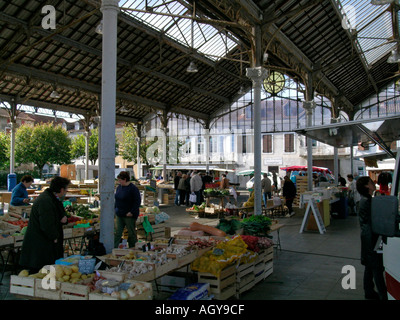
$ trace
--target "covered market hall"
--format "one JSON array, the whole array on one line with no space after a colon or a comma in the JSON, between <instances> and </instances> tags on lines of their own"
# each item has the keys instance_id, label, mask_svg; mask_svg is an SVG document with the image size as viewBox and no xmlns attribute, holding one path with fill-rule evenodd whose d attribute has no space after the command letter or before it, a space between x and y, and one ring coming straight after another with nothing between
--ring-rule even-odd
<instances>
[{"instance_id":1,"label":"covered market hall","mask_svg":"<svg viewBox=\"0 0 400 320\"><path fill-rule=\"evenodd\" d=\"M307 271L316 262L304 258L306 252L315 258L340 259L337 268L348 259L357 266L358 291L344 293L337 278L323 299L365 299L362 286L363 268L358 261L360 252L359 224L357 214L348 217L348 185L338 189L339 176L368 175L367 168L383 161L395 161L400 140L399 5L398 0L309 0L179 0L175 1L93 0L57 0L46 2L33 0L0 1L0 112L0 129L8 132L7 164L0 168L13 177L20 164L16 156L18 128L24 124L23 115L48 113L53 117L77 118L82 125L85 144L83 178L76 183L77 194L74 198L99 213L96 229L108 259L102 262L120 270L130 254L128 247L115 251L115 224L116 152L122 143L117 134L121 124L133 128L134 134L130 141L136 153L129 161L142 196L141 213L136 223L146 236L136 244L145 244L149 237L176 239L176 246L184 247L198 239L193 235L179 235L181 228L200 232L201 241L213 245L213 249L202 247L187 253L186 259L175 252L176 265L172 266L171 256L162 268L154 267L154 278L141 275L137 280L145 283L141 289L140 299L153 298L143 292L159 293L162 286L171 279L171 272L188 266L198 273L198 282L211 278L214 298L222 300L234 297L246 299L320 299L322 294L310 295L300 293L318 275L319 270ZM215 251L216 239L207 239L223 222L233 220L245 224L230 241L249 241L251 234L246 232L246 219L268 218L268 235L272 235L271 250L249 260L252 272L245 263L235 260L235 269L228 264L217 274L200 269L196 259ZM202 188L201 201L187 208L176 202L178 187L172 183L178 172L200 171L203 177L212 171L217 179ZM272 284L277 296L267 293L267 283L279 268L292 272L287 265L300 254L307 280L301 272L295 273L299 280L280 292L276 287L287 275L278 276ZM89 141L94 127L98 129L97 178L89 183ZM18 250L10 245L21 244L24 236L17 236L11 241L8 236L3 239L4 247L2 280L9 262ZM298 191L292 209L288 211L283 192L283 175L288 175ZM272 176L274 172L280 180L273 192L279 201L264 199L263 174ZM354 247L343 249L332 245L331 239L345 246L345 241L336 237L336 232L342 232L356 243ZM63 282L52 297L46 293L41 299L72 299L70 294L62 289ZM225 173L231 182L230 192L204 190L218 188ZM329 174L326 184L317 185L314 178L322 173ZM305 169L295 175L285 167L303 164ZM17 290L22 297L28 286L21 280ZM89 300L91 293L80 288L77 295ZM88 238L87 230L82 233L72 229L84 243ZM160 173L160 180L141 179L156 172ZM194 222L208 228L191 230ZM340 198L346 198L345 208L338 206ZM254 284L261 280L262 294ZM92 298L106 299L100 292ZM395 167L388 169L395 179ZM3 212L5 207L5 192L2 198ZM274 273L270 268L274 254ZM327 167L320 172L315 167ZM313 282L312 289L321 285Z\"/></svg>"}]
</instances>

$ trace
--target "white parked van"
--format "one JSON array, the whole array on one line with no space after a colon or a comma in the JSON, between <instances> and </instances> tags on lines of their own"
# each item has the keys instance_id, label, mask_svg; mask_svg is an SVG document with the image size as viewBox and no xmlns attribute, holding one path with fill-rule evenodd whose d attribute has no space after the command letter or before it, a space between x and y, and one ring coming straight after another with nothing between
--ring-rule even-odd
<instances>
[{"instance_id":1,"label":"white parked van","mask_svg":"<svg viewBox=\"0 0 400 320\"><path fill-rule=\"evenodd\" d=\"M254 177L252 177L246 184L246 188L248 189L252 189L254 185ZM281 188L281 179L277 174L277 178L278 190L274 190L276 191L279 191ZM273 178L273 176L271 172L268 172L268 177L271 181L271 185L274 185ZM261 174L261 181L264 177L263 174L262 176Z\"/></svg>"}]
</instances>

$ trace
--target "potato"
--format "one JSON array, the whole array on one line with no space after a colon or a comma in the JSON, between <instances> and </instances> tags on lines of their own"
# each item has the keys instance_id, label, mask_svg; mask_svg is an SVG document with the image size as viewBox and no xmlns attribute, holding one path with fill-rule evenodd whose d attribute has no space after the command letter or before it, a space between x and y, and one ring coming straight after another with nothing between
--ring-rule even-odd
<instances>
[{"instance_id":1,"label":"potato","mask_svg":"<svg viewBox=\"0 0 400 320\"><path fill-rule=\"evenodd\" d=\"M69 281L70 277L69 275L65 275L62 277L64 280L65 281Z\"/></svg>"},{"instance_id":2,"label":"potato","mask_svg":"<svg viewBox=\"0 0 400 320\"><path fill-rule=\"evenodd\" d=\"M67 274L68 276L72 273L72 269L69 267L64 267L63 270L66 276Z\"/></svg>"},{"instance_id":3,"label":"potato","mask_svg":"<svg viewBox=\"0 0 400 320\"><path fill-rule=\"evenodd\" d=\"M75 279L79 279L81 277L81 273L79 272L73 272L75 273L71 273L70 277Z\"/></svg>"},{"instance_id":4,"label":"potato","mask_svg":"<svg viewBox=\"0 0 400 320\"><path fill-rule=\"evenodd\" d=\"M29 275L29 271L27 270L22 270L18 275L18 276L23 277L28 277Z\"/></svg>"},{"instance_id":5,"label":"potato","mask_svg":"<svg viewBox=\"0 0 400 320\"><path fill-rule=\"evenodd\" d=\"M56 278L60 278L64 275L64 271L62 266L60 265L55 265L55 270Z\"/></svg>"},{"instance_id":6,"label":"potato","mask_svg":"<svg viewBox=\"0 0 400 320\"><path fill-rule=\"evenodd\" d=\"M71 268L72 272L75 273L79 272L79 267L75 265L74 264Z\"/></svg>"}]
</instances>

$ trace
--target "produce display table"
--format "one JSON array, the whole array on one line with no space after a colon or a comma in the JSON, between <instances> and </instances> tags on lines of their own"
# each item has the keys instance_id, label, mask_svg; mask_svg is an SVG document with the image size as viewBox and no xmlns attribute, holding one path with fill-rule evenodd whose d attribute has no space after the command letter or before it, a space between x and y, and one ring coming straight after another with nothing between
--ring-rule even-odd
<instances>
[{"instance_id":1,"label":"produce display table","mask_svg":"<svg viewBox=\"0 0 400 320\"><path fill-rule=\"evenodd\" d=\"M284 227L286 225L277 223L276 224L272 224L270 228L270 233L275 232L276 230L277 234L277 241L275 243L275 247L281 251L281 246L280 233L280 229Z\"/></svg>"},{"instance_id":2,"label":"produce display table","mask_svg":"<svg viewBox=\"0 0 400 320\"><path fill-rule=\"evenodd\" d=\"M224 208L224 198L228 196L223 195L225 196L219 195L221 196L207 196L205 195L204 197L206 201L206 207L210 207L211 204L210 200L214 198L215 199L219 199L219 204L221 208Z\"/></svg>"},{"instance_id":3,"label":"produce display table","mask_svg":"<svg viewBox=\"0 0 400 320\"><path fill-rule=\"evenodd\" d=\"M264 214L270 217L283 216L285 212L284 205L284 200L283 202L281 198L281 203L279 204L274 204L273 200L272 199L268 199L270 200L267 200L267 206L263 206L262 209Z\"/></svg>"},{"instance_id":4,"label":"produce display table","mask_svg":"<svg viewBox=\"0 0 400 320\"><path fill-rule=\"evenodd\" d=\"M10 203L11 202L11 198L12 192L0 192L0 202L6 203Z\"/></svg>"},{"instance_id":5,"label":"produce display table","mask_svg":"<svg viewBox=\"0 0 400 320\"><path fill-rule=\"evenodd\" d=\"M167 234L151 242L145 241L138 242L134 248L122 249L114 249L111 254L97 257L111 267L99 272L104 278L122 283L130 283L134 281L144 282L149 289L153 280L158 292L158 281L165 276L180 273L186 268L186 276L189 281L189 268L203 280L209 284L214 299L227 299L234 296L238 297L243 293L253 288L255 284L269 276L273 270L272 256L274 244L280 250L280 229L285 225L274 222L271 225L271 219L262 215L250 217L234 228L232 223L231 229L240 230L236 227L243 226L241 231L234 232L222 231L222 222L219 229L205 225L208 229L196 229L206 231L206 236L192 235L182 238L178 235L172 238ZM55 289L50 292L41 288L39 279L23 275L12 277L11 283L12 293L25 295L30 299L42 298L47 299L81 300L100 299L120 299L116 296L104 295L104 292L94 292L95 283L86 283L79 278L79 283L72 282L72 277L63 281L59 280ZM73 238L81 242L80 255L82 251L82 242L89 232L97 229L95 225L88 228L64 228L64 238L69 247L73 247ZM142 213L137 222L138 226L146 221L150 223L161 219L155 214ZM278 236L277 242L273 243L268 234L276 231ZM152 299L153 295L148 292L142 299ZM244 229L247 235L221 235L236 233L242 234ZM153 229L157 226L163 227L163 222L156 225L152 224Z\"/></svg>"}]
</instances>

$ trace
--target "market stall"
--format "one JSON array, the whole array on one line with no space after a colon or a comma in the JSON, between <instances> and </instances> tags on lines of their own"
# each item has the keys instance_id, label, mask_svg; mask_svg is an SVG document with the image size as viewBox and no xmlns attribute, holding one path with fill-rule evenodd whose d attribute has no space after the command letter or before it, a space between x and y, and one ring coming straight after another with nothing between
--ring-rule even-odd
<instances>
[{"instance_id":1,"label":"market stall","mask_svg":"<svg viewBox=\"0 0 400 320\"><path fill-rule=\"evenodd\" d=\"M249 218L237 221L231 231L227 229L227 224L221 219L219 227L212 227L196 223L190 228L192 232L203 230L202 235L188 234L177 234L173 237L161 237L152 241L142 240L137 243L134 248L114 249L111 254L100 256L90 256L74 255L56 261L53 265L45 266L38 274L30 275L25 270L11 277L10 288L11 293L30 299L81 300L152 300L158 292L160 283L171 290L171 279L177 279L173 275L179 270L197 274L197 282L189 285L184 281L172 291L169 300L184 300L196 296L196 298L225 300L234 297L239 297L242 293L252 289L257 283L263 280L273 272L273 242L268 236L274 223L268 217ZM53 272L54 282L50 288L42 280L51 274ZM102 261L104 268L95 271L96 261ZM195 294L187 288L197 288Z\"/></svg>"}]
</instances>

